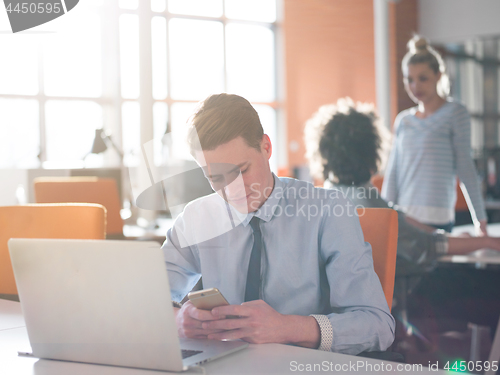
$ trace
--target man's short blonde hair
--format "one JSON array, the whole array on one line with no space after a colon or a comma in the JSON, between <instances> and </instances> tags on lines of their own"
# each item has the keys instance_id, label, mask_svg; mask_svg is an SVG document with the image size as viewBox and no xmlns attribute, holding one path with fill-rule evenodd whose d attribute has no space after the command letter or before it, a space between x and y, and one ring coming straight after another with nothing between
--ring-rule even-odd
<instances>
[{"instance_id":1,"label":"man's short blonde hair","mask_svg":"<svg viewBox=\"0 0 500 375\"><path fill-rule=\"evenodd\" d=\"M213 150L222 145L240 136L245 140L249 147L255 148L259 151L264 132L258 115L256 111L248 101L242 97L237 95L223 93L210 96L201 103L192 117L189 122L188 141L190 148L192 154L201 147L202 150Z\"/></svg>"}]
</instances>

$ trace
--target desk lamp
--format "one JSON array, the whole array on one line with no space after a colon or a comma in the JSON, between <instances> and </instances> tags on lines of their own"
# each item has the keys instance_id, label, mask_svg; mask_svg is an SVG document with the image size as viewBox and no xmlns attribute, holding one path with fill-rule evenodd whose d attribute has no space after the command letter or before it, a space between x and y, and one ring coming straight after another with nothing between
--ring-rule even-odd
<instances>
[{"instance_id":1,"label":"desk lamp","mask_svg":"<svg viewBox=\"0 0 500 375\"><path fill-rule=\"evenodd\" d=\"M112 147L117 152L120 157L120 164L124 163L123 162L123 153L113 141L110 135L106 134L103 129L95 129L95 136L91 151L90 150L89 154L98 154L106 151L108 147L108 142Z\"/></svg>"},{"instance_id":2,"label":"desk lamp","mask_svg":"<svg viewBox=\"0 0 500 375\"><path fill-rule=\"evenodd\" d=\"M90 154L98 154L102 153L108 149L108 143L116 151L120 158L120 162L121 176L123 176L123 164L124 154L113 141L110 135L106 134L102 128L97 128L99 129L95 129L95 136L92 147L88 154L86 155L84 159ZM123 203L123 207L121 211L121 215L124 220L132 216L131 208L129 193L124 193L125 199Z\"/></svg>"}]
</instances>

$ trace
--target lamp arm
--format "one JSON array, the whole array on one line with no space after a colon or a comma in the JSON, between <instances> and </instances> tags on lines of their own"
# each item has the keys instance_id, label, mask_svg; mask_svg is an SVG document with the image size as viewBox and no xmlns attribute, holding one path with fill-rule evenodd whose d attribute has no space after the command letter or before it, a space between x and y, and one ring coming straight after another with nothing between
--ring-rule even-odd
<instances>
[{"instance_id":1,"label":"lamp arm","mask_svg":"<svg viewBox=\"0 0 500 375\"><path fill-rule=\"evenodd\" d=\"M119 148L113 141L111 136L107 135L105 135L104 139L110 143L111 145L119 155L121 159L122 161L124 157L124 155L123 153Z\"/></svg>"}]
</instances>

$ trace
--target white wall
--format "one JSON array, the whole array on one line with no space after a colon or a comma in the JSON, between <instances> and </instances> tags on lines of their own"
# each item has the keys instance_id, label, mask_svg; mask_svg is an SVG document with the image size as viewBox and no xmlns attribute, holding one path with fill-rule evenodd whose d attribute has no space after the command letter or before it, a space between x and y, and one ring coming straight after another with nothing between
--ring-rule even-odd
<instances>
[{"instance_id":1,"label":"white wall","mask_svg":"<svg viewBox=\"0 0 500 375\"><path fill-rule=\"evenodd\" d=\"M434 43L439 42L458 42L467 40L477 36L487 36L500 35L500 0L419 0L419 33L428 38Z\"/></svg>"},{"instance_id":2,"label":"white wall","mask_svg":"<svg viewBox=\"0 0 500 375\"><path fill-rule=\"evenodd\" d=\"M20 202L16 194L17 189L20 187L23 197L18 197L22 200L28 201L28 176L26 170L18 169L0 169L0 206L7 206L16 205L20 203L27 203L25 202ZM24 188L24 192L22 191Z\"/></svg>"}]
</instances>

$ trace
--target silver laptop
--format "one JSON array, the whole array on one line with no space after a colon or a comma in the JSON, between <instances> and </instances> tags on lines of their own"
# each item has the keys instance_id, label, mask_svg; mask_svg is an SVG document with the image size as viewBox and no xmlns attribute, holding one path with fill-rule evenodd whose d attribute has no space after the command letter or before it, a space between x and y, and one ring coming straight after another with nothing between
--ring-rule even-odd
<instances>
[{"instance_id":1,"label":"silver laptop","mask_svg":"<svg viewBox=\"0 0 500 375\"><path fill-rule=\"evenodd\" d=\"M173 371L180 371L247 347L246 343L239 341L224 341L183 339L179 340L171 300L169 284L163 254L157 242L95 240L25 239L11 239L8 243L17 286L33 356L43 358L129 367ZM183 359L182 352L189 356Z\"/></svg>"}]
</instances>

